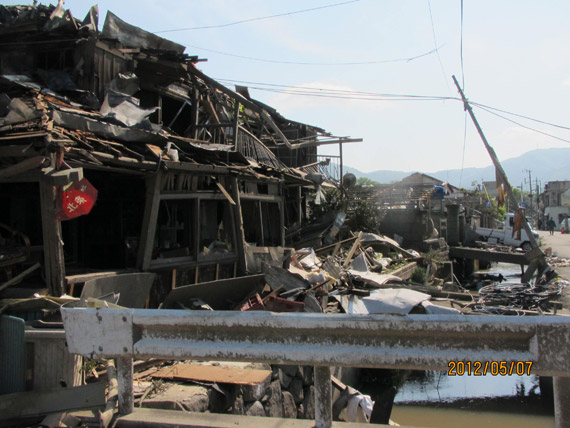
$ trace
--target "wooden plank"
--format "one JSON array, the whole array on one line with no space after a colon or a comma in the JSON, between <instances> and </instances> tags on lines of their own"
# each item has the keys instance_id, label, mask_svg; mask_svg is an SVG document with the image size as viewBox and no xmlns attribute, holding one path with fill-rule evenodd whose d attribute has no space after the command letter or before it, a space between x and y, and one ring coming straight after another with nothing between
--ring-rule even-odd
<instances>
[{"instance_id":1,"label":"wooden plank","mask_svg":"<svg viewBox=\"0 0 570 428\"><path fill-rule=\"evenodd\" d=\"M190 364L177 364L161 370L151 375L154 378L186 380L191 380L220 383L227 383L239 385L257 385L263 383L270 377L272 372L270 370L250 369L246 369L238 367L227 366L194 365Z\"/></svg>"},{"instance_id":2,"label":"wooden plank","mask_svg":"<svg viewBox=\"0 0 570 428\"><path fill-rule=\"evenodd\" d=\"M350 250L344 262L343 267L345 269L347 269L351 262L353 257L356 250L360 244L360 243L363 233L361 230L358 235L356 240Z\"/></svg>"},{"instance_id":3,"label":"wooden plank","mask_svg":"<svg viewBox=\"0 0 570 428\"><path fill-rule=\"evenodd\" d=\"M40 263L35 263L34 265L7 281L1 285L0 286L0 291L1 291L10 286L17 283L19 281L37 269L41 266Z\"/></svg>"},{"instance_id":4,"label":"wooden plank","mask_svg":"<svg viewBox=\"0 0 570 428\"><path fill-rule=\"evenodd\" d=\"M106 385L104 381L90 384L76 387L61 388L0 395L0 420L8 420L25 417L36 416L63 411L105 406L105 391Z\"/></svg>"},{"instance_id":5,"label":"wooden plank","mask_svg":"<svg viewBox=\"0 0 570 428\"><path fill-rule=\"evenodd\" d=\"M103 277L108 276L112 276L127 273L133 273L138 271L134 269L121 269L121 270L93 272L81 274L71 275L65 277L67 285L78 284L83 283L91 279Z\"/></svg>"},{"instance_id":6,"label":"wooden plank","mask_svg":"<svg viewBox=\"0 0 570 428\"><path fill-rule=\"evenodd\" d=\"M230 203L230 204L235 205L236 205L236 203L229 194L224 187L218 180L217 183L216 181L217 186Z\"/></svg>"}]
</instances>

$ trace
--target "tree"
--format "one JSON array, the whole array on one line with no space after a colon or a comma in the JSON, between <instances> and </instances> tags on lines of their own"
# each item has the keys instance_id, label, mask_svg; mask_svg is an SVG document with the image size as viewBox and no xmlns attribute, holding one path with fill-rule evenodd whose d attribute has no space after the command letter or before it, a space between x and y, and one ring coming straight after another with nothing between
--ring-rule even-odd
<instances>
[{"instance_id":1,"label":"tree","mask_svg":"<svg viewBox=\"0 0 570 428\"><path fill-rule=\"evenodd\" d=\"M356 184L361 187L371 187L381 184L377 182L366 177L359 177L357 180Z\"/></svg>"}]
</instances>

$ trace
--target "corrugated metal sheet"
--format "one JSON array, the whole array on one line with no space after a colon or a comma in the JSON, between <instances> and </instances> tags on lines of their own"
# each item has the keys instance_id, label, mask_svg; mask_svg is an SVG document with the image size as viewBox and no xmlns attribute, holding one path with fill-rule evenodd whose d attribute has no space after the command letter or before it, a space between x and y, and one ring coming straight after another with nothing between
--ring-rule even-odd
<instances>
[{"instance_id":1,"label":"corrugated metal sheet","mask_svg":"<svg viewBox=\"0 0 570 428\"><path fill-rule=\"evenodd\" d=\"M0 372L0 394L4 394L24 391L25 387L25 346L24 331L25 323L23 319L4 315L0 317L0 353L1 357Z\"/></svg>"}]
</instances>

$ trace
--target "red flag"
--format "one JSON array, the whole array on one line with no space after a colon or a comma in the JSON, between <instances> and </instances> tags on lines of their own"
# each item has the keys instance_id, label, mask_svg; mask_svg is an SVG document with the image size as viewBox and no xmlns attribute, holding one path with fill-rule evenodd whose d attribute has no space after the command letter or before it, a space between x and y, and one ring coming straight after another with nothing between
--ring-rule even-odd
<instances>
[{"instance_id":1,"label":"red flag","mask_svg":"<svg viewBox=\"0 0 570 428\"><path fill-rule=\"evenodd\" d=\"M61 221L69 220L89 213L96 202L98 191L94 187L87 179L83 178L83 179L72 184L67 190L63 191L61 200L62 202L60 211L58 213L58 219Z\"/></svg>"}]
</instances>

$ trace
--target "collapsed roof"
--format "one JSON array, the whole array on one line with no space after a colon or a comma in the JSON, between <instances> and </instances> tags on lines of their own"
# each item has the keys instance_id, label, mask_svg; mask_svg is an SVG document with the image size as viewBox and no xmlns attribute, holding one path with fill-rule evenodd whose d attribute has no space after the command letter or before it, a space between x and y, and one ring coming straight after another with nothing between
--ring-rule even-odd
<instances>
[{"instance_id":1,"label":"collapsed roof","mask_svg":"<svg viewBox=\"0 0 570 428\"><path fill-rule=\"evenodd\" d=\"M103 165L153 171L163 160L168 167L175 168L182 163L254 168L301 179L303 174L290 168L316 163L316 148L320 143L342 142L345 138L338 139L320 128L286 119L274 109L250 97L246 87L238 87L234 92L195 68L200 58L185 54L183 46L126 23L109 11L102 30L98 31L98 6L93 6L83 21L75 19L69 10L64 9L61 0L57 6L0 6L0 30L2 59L0 63L0 139L16 144L24 138L30 138L38 143L4 151L1 165L14 163L12 157L29 156L34 148L64 146L66 159L95 167ZM284 151L297 151L294 156L279 156Z\"/></svg>"}]
</instances>

